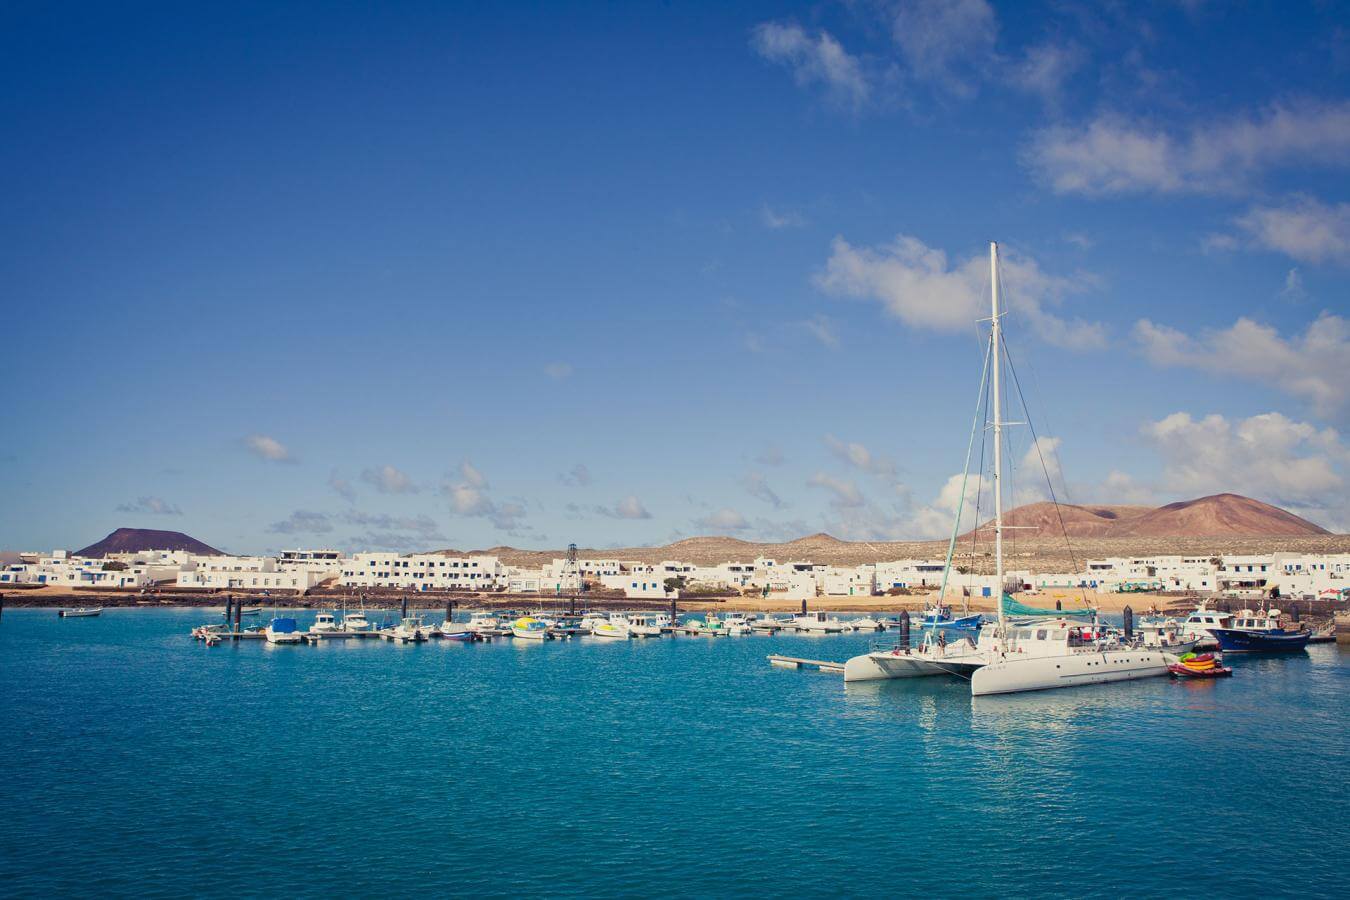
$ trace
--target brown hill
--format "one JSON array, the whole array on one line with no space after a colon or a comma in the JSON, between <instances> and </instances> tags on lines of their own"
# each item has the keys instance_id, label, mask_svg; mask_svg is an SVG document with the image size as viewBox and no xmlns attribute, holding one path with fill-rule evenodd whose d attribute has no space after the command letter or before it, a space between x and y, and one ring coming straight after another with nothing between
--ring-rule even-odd
<instances>
[{"instance_id":1,"label":"brown hill","mask_svg":"<svg viewBox=\"0 0 1350 900\"><path fill-rule=\"evenodd\" d=\"M1276 537L1325 535L1330 533L1317 525L1279 508L1241 495L1225 493L1170 504L1160 507L1109 505L1082 506L1041 502L1024 505L1005 513L1005 524L1018 527L1017 537L1052 538L1067 534L1071 538L1257 537ZM981 539L992 530L992 522L986 522L978 529Z\"/></svg>"},{"instance_id":2,"label":"brown hill","mask_svg":"<svg viewBox=\"0 0 1350 900\"><path fill-rule=\"evenodd\" d=\"M181 550L200 555L226 555L221 552L181 532L130 528L118 528L101 540L77 552L79 556L95 558L114 553L147 550Z\"/></svg>"},{"instance_id":3,"label":"brown hill","mask_svg":"<svg viewBox=\"0 0 1350 900\"><path fill-rule=\"evenodd\" d=\"M1307 520L1272 505L1236 494L1225 493L1187 501L1171 503L1122 523L1115 534L1120 537L1189 535L1210 536L1305 536L1330 534L1327 530Z\"/></svg>"}]
</instances>

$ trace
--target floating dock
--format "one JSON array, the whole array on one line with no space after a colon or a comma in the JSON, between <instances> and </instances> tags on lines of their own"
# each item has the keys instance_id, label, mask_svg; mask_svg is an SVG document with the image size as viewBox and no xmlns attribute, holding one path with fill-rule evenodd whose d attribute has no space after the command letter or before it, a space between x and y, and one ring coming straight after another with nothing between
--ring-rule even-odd
<instances>
[{"instance_id":1,"label":"floating dock","mask_svg":"<svg viewBox=\"0 0 1350 900\"><path fill-rule=\"evenodd\" d=\"M766 657L772 666L783 668L802 669L815 669L821 672L833 674L843 674L845 664L840 662L827 661L790 657L775 654Z\"/></svg>"}]
</instances>

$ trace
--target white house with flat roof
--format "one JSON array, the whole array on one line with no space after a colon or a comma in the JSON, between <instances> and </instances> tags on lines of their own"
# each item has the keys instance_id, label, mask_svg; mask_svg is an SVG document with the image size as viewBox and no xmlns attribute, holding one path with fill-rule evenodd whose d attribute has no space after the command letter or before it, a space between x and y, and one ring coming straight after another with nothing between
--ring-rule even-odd
<instances>
[{"instance_id":1,"label":"white house with flat roof","mask_svg":"<svg viewBox=\"0 0 1350 900\"><path fill-rule=\"evenodd\" d=\"M506 586L507 572L497 556L450 557L437 554L415 554L404 556L390 552L356 553L343 561L338 583L345 587L391 588L418 591L441 590L465 590L492 591Z\"/></svg>"}]
</instances>

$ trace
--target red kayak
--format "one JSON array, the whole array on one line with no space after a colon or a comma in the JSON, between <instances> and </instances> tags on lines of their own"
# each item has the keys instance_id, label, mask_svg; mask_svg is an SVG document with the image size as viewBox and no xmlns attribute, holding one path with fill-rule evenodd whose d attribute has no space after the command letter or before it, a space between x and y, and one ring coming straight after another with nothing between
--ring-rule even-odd
<instances>
[{"instance_id":1,"label":"red kayak","mask_svg":"<svg viewBox=\"0 0 1350 900\"><path fill-rule=\"evenodd\" d=\"M1206 669L1192 669L1180 663L1169 664L1169 670L1173 676L1180 677L1205 679L1212 678L1228 677L1232 675L1233 671L1230 667L1216 666Z\"/></svg>"}]
</instances>

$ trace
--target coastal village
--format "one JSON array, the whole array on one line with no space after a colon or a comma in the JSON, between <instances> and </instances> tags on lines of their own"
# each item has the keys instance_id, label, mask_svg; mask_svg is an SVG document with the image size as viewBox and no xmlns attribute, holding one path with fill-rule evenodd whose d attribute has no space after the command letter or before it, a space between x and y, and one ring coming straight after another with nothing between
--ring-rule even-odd
<instances>
[{"instance_id":1,"label":"coastal village","mask_svg":"<svg viewBox=\"0 0 1350 900\"><path fill-rule=\"evenodd\" d=\"M518 598L561 596L585 591L632 600L661 600L703 596L756 596L786 601L856 598L928 592L942 587L945 559L906 559L846 566L765 557L707 565L671 560L652 563L615 558L559 557L537 567L512 566L492 554L361 552L346 555L335 549L294 549L274 555L237 556L166 549L138 550L86 556L59 550L17 553L0 568L0 590L43 588L119 593L304 595L322 588L369 592L468 593ZM1243 600L1283 598L1309 602L1350 600L1350 554L1273 553L1254 555L1167 555L1089 559L1075 572L1006 571L1005 590L1032 593L1061 589L1083 589L1097 594L1178 592ZM996 597L996 576L953 568L946 586L948 596L978 600Z\"/></svg>"}]
</instances>

